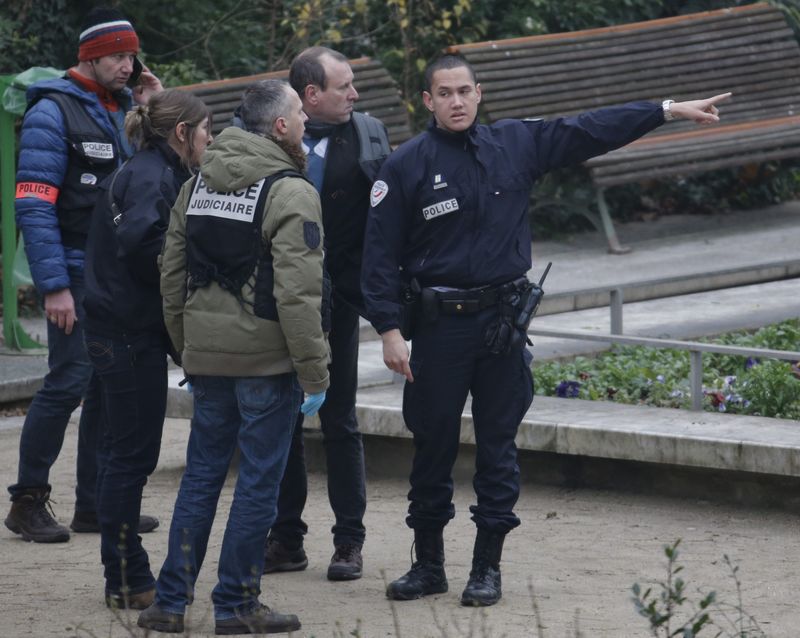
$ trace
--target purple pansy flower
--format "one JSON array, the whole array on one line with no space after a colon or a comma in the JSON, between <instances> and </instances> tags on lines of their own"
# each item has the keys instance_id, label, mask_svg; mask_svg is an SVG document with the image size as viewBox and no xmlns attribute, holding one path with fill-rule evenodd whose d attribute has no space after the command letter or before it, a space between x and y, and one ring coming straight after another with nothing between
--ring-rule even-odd
<instances>
[{"instance_id":1,"label":"purple pansy flower","mask_svg":"<svg viewBox=\"0 0 800 638\"><path fill-rule=\"evenodd\" d=\"M576 398L579 394L579 389L581 385L579 382L570 380L561 381L556 388L556 395L561 398Z\"/></svg>"}]
</instances>

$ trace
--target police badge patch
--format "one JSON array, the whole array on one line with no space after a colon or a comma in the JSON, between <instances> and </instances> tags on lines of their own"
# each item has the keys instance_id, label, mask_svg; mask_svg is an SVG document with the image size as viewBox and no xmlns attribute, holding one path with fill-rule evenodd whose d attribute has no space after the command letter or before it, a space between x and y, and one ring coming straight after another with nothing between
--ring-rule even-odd
<instances>
[{"instance_id":1,"label":"police badge patch","mask_svg":"<svg viewBox=\"0 0 800 638\"><path fill-rule=\"evenodd\" d=\"M374 183L370 193L370 203L372 207L376 207L385 197L388 193L389 189L388 185L384 180L379 180Z\"/></svg>"},{"instance_id":2,"label":"police badge patch","mask_svg":"<svg viewBox=\"0 0 800 638\"><path fill-rule=\"evenodd\" d=\"M313 250L319 247L321 238L319 227L316 222L303 222L303 228L304 240L309 249Z\"/></svg>"}]
</instances>

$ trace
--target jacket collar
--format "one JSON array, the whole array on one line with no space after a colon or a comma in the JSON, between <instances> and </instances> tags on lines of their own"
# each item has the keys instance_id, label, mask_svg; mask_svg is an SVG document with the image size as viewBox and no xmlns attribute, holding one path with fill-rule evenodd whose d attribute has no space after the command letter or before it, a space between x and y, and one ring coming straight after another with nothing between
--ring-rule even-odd
<instances>
[{"instance_id":1,"label":"jacket collar","mask_svg":"<svg viewBox=\"0 0 800 638\"><path fill-rule=\"evenodd\" d=\"M315 139L322 139L330 136L342 125L335 123L328 123L309 119L305 124L305 136Z\"/></svg>"},{"instance_id":2,"label":"jacket collar","mask_svg":"<svg viewBox=\"0 0 800 638\"><path fill-rule=\"evenodd\" d=\"M67 72L67 77L72 80L85 90L95 94L103 107L108 111L115 112L119 110L121 106L118 93L113 93L93 80L84 76L78 72L76 68L70 68Z\"/></svg>"},{"instance_id":3,"label":"jacket collar","mask_svg":"<svg viewBox=\"0 0 800 638\"><path fill-rule=\"evenodd\" d=\"M169 144L165 139L158 139L151 142L151 147L155 149L163 155L169 165L178 176L184 181L192 176L190 169L186 167L181 157Z\"/></svg>"},{"instance_id":4,"label":"jacket collar","mask_svg":"<svg viewBox=\"0 0 800 638\"><path fill-rule=\"evenodd\" d=\"M428 126L428 131L444 142L460 146L468 144L475 145L478 132L478 118L476 118L468 128L463 131L455 132L448 131L438 126L434 117L432 117Z\"/></svg>"}]
</instances>

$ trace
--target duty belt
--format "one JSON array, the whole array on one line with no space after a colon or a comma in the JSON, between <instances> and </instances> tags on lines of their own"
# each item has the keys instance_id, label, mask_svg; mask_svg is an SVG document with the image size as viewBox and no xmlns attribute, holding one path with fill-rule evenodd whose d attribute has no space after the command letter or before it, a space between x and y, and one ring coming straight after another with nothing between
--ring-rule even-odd
<instances>
[{"instance_id":1,"label":"duty belt","mask_svg":"<svg viewBox=\"0 0 800 638\"><path fill-rule=\"evenodd\" d=\"M448 315L464 315L477 313L487 308L500 304L508 293L520 283L527 283L526 279L522 278L504 284L459 290L438 290L430 288L423 289L423 305L425 305L425 297L433 297L436 301L439 314Z\"/></svg>"}]
</instances>

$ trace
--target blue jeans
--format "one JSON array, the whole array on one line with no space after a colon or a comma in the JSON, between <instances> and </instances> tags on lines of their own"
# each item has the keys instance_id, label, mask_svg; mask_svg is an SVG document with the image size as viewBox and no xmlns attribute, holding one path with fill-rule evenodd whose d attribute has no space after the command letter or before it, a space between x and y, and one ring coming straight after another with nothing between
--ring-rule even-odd
<instances>
[{"instance_id":1,"label":"blue jeans","mask_svg":"<svg viewBox=\"0 0 800 638\"><path fill-rule=\"evenodd\" d=\"M332 310L332 324L329 340L331 351L330 384L325 401L319 411L326 460L329 501L335 517L335 523L332 528L334 545L351 544L362 546L366 535L363 521L366 505L365 469L363 444L356 417L357 370L359 343L359 314L349 305L335 298ZM271 537L290 547L301 546L308 527L301 518L307 495L307 486L302 429L303 415L299 414L286 469L280 488L277 517L270 533Z\"/></svg>"},{"instance_id":2,"label":"blue jeans","mask_svg":"<svg viewBox=\"0 0 800 638\"><path fill-rule=\"evenodd\" d=\"M142 545L138 530L143 488L158 463L167 398L167 360L166 335L162 333L119 334L112 337L87 330L86 337L87 351L102 386L105 423L98 480L97 512L101 530L101 556L105 571L106 593L138 593L153 588L154 582L147 553Z\"/></svg>"},{"instance_id":3,"label":"blue jeans","mask_svg":"<svg viewBox=\"0 0 800 638\"><path fill-rule=\"evenodd\" d=\"M84 284L82 271L70 269L71 290L78 320L70 336L48 321L48 373L44 379L43 386L34 397L25 419L20 438L20 454L17 483L8 488L13 501L28 489L50 489L48 472L60 453L70 416L83 400L83 407L79 424L76 496L75 510L79 512L94 512L96 508L95 496L97 469L97 450L100 428L101 408L100 387L87 356L84 340L83 328L85 317L83 310Z\"/></svg>"},{"instance_id":4,"label":"blue jeans","mask_svg":"<svg viewBox=\"0 0 800 638\"><path fill-rule=\"evenodd\" d=\"M193 598L196 579L204 559L220 493L237 443L240 451L239 470L218 564L218 583L212 593L216 620L222 620L248 613L258 606L266 536L275 516L278 489L285 465L296 417L303 396L294 373L265 377L235 377L193 376L194 411L187 451L187 461L176 502L169 535L168 554L158 578L156 602L167 612L183 615L186 604Z\"/></svg>"}]
</instances>

